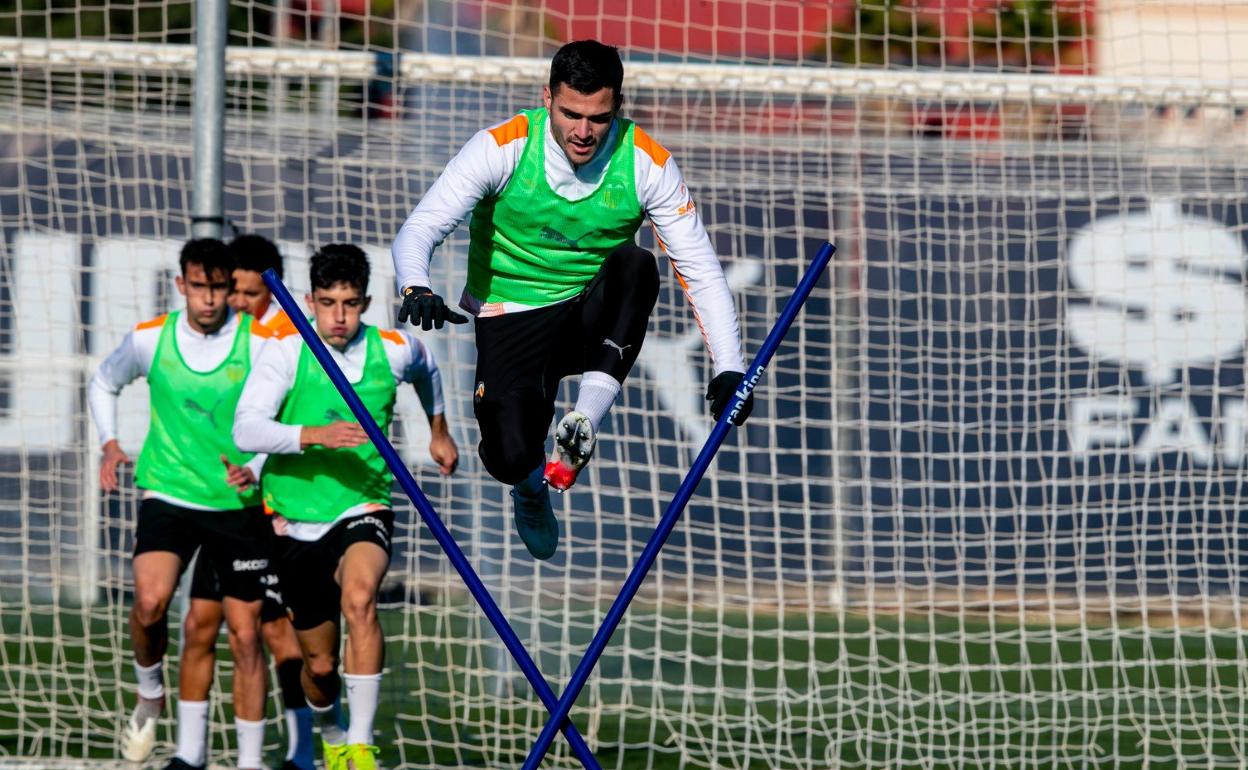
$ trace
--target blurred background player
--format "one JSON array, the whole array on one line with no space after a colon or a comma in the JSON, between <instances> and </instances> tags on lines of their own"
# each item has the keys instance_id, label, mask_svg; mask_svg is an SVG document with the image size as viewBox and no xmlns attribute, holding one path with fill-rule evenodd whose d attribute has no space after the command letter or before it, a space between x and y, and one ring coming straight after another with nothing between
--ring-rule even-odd
<instances>
[{"instance_id":1,"label":"blurred background player","mask_svg":"<svg viewBox=\"0 0 1248 770\"><path fill-rule=\"evenodd\" d=\"M477 365L473 407L482 433L478 451L489 474L512 488L517 531L534 558L547 559L555 553L560 535L546 485L567 490L593 454L597 431L639 354L660 285L654 255L633 243L640 223L649 217L703 330L715 373L706 395L716 420L729 402L745 371L733 299L706 231L671 154L631 121L621 118L623 66L616 48L590 40L566 44L554 55L542 106L475 134L447 166L399 230L392 249L404 301L398 318L428 328L466 321L429 288L431 252L471 213L468 280L458 304L476 317ZM575 407L556 426L554 456L545 463L545 443L561 378L581 373ZM742 424L752 408L752 395L735 420Z\"/></svg>"},{"instance_id":2,"label":"blurred background player","mask_svg":"<svg viewBox=\"0 0 1248 770\"><path fill-rule=\"evenodd\" d=\"M176 753L167 770L184 770L205 766L209 717L209 695L214 677L216 645L223 617L221 585L215 569L207 559L196 559L190 590L190 604L184 623L179 675L179 716ZM293 627L287 617L273 560L268 571L261 577L264 587L260 618L261 639L272 655L281 694L287 731L287 750L281 770L312 770L315 764L312 740L312 715L304 697L301 683L302 655Z\"/></svg>"},{"instance_id":3,"label":"blurred background player","mask_svg":"<svg viewBox=\"0 0 1248 770\"><path fill-rule=\"evenodd\" d=\"M227 247L234 260L231 289L228 301L233 308L240 312L246 312L267 328L284 333L294 332L294 328L280 306L272 300L272 296L261 275L268 269L273 269L280 279L284 276L282 258L279 250L273 242L262 236L254 234L243 234L234 238Z\"/></svg>"},{"instance_id":4,"label":"blurred background player","mask_svg":"<svg viewBox=\"0 0 1248 770\"><path fill-rule=\"evenodd\" d=\"M392 474L298 333L274 340L259 360L239 402L233 435L239 447L269 453L261 482L265 505L274 512L278 568L286 603L304 655L303 688L323 737L324 757L328 770L374 769L373 723L379 701L384 642L376 608L377 591L389 565L394 516L391 507ZM368 308L369 266L364 251L350 244L329 244L311 257L311 293L305 297L318 334L383 431L391 424L398 384L410 381L415 387L431 427L430 453L444 475L454 473L459 455L445 419L440 375L432 355L422 343L406 333L363 325L361 318ZM346 618L347 636L343 665L349 721L345 734L339 726L333 709L342 683L338 676L339 618Z\"/></svg>"},{"instance_id":5,"label":"blurred background player","mask_svg":"<svg viewBox=\"0 0 1248 770\"><path fill-rule=\"evenodd\" d=\"M183 770L187 767L201 767L205 764L209 717L209 694L215 673L216 645L223 616L220 580L210 559L196 559L190 586L190 605L185 618L179 673L179 712L189 717L178 721L176 756L169 770ZM261 612L261 636L273 658L281 694L287 730L287 750L282 770L312 770L314 761L311 713L304 698L300 678L303 656L282 602L278 578L272 564L263 577L264 589ZM294 330L287 316L274 301L261 276L264 271L273 268L280 278L283 272L282 258L275 244L259 235L240 235L226 246L233 262L231 289L226 301L235 312L246 313L270 330Z\"/></svg>"},{"instance_id":6,"label":"blurred background player","mask_svg":"<svg viewBox=\"0 0 1248 770\"><path fill-rule=\"evenodd\" d=\"M259 636L259 616L273 533L260 505L255 475L263 460L237 450L231 437L234 409L252 364L270 333L245 314L233 312L226 302L233 262L224 244L214 239L196 239L182 247L176 289L187 299L185 308L137 325L103 363L89 384L89 405L104 447L99 481L106 492L118 489L117 467L130 461L116 439L116 399L123 388L138 377L148 378L152 421L135 470L135 484L142 490L133 555L134 599L129 621L140 698L123 734L122 756L135 762L146 758L154 745L156 720L164 705L162 661L167 647L167 609L180 575L196 550L218 573L235 669L233 690L240 769L260 769L266 682ZM177 723L191 725L206 719L207 704L201 694L182 692Z\"/></svg>"}]
</instances>

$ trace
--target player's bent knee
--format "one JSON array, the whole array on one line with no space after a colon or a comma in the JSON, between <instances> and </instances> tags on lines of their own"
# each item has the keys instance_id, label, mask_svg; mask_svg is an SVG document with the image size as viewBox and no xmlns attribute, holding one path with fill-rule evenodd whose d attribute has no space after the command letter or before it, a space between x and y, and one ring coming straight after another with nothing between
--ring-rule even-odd
<instances>
[{"instance_id":1,"label":"player's bent knee","mask_svg":"<svg viewBox=\"0 0 1248 770\"><path fill-rule=\"evenodd\" d=\"M475 409L482 436L478 451L483 464L492 477L505 484L512 485L517 484L545 461L545 441L553 413L553 407L538 389L519 389L496 395L487 391L476 401Z\"/></svg>"},{"instance_id":2,"label":"player's bent knee","mask_svg":"<svg viewBox=\"0 0 1248 770\"><path fill-rule=\"evenodd\" d=\"M304 667L307 674L314 682L322 682L333 679L337 675L338 661L337 656L329 653L313 654L306 657L304 663Z\"/></svg>"},{"instance_id":3,"label":"player's bent knee","mask_svg":"<svg viewBox=\"0 0 1248 770\"><path fill-rule=\"evenodd\" d=\"M208 617L193 610L187 614L183 625L186 637L191 640L200 641L207 639L215 638L221 621L217 616Z\"/></svg>"},{"instance_id":4,"label":"player's bent knee","mask_svg":"<svg viewBox=\"0 0 1248 770\"><path fill-rule=\"evenodd\" d=\"M155 591L137 591L135 595L134 606L135 617L140 624L145 627L153 626L164 621L170 598Z\"/></svg>"},{"instance_id":5,"label":"player's bent knee","mask_svg":"<svg viewBox=\"0 0 1248 770\"><path fill-rule=\"evenodd\" d=\"M368 585L356 585L342 588L341 610L349 628L372 623L376 621L376 594L375 587Z\"/></svg>"},{"instance_id":6,"label":"player's bent knee","mask_svg":"<svg viewBox=\"0 0 1248 770\"><path fill-rule=\"evenodd\" d=\"M188 622L184 627L183 642L184 648L196 651L208 651L214 649L217 636L216 631L210 629L204 624L193 624Z\"/></svg>"},{"instance_id":7,"label":"player's bent knee","mask_svg":"<svg viewBox=\"0 0 1248 770\"><path fill-rule=\"evenodd\" d=\"M231 651L237 661L242 658L259 660L261 655L260 646L260 636L256 631L250 628L231 629L229 635Z\"/></svg>"},{"instance_id":8,"label":"player's bent knee","mask_svg":"<svg viewBox=\"0 0 1248 770\"><path fill-rule=\"evenodd\" d=\"M480 446L479 453L484 466L490 475L503 484L514 485L520 482L542 463L544 455L540 446L535 453L530 448L511 445L501 442L493 446L483 440Z\"/></svg>"}]
</instances>

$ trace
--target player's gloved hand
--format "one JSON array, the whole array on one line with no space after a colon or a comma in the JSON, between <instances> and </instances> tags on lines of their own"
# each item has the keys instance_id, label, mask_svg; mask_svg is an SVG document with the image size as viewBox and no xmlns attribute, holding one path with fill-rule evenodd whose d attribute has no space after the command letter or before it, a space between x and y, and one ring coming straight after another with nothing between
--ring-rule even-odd
<instances>
[{"instance_id":1,"label":"player's gloved hand","mask_svg":"<svg viewBox=\"0 0 1248 770\"><path fill-rule=\"evenodd\" d=\"M710 410L714 419L718 421L722 412L726 409L731 402L734 394L740 385L744 376L743 372L725 371L716 376L708 385L706 396L706 400L711 402ZM752 412L754 399L752 391L742 405L734 420L734 424L739 426L743 424Z\"/></svg>"},{"instance_id":2,"label":"player's gloved hand","mask_svg":"<svg viewBox=\"0 0 1248 770\"><path fill-rule=\"evenodd\" d=\"M398 314L398 323L412 323L427 331L433 328L441 329L446 321L457 324L467 323L467 317L447 307L443 299L427 287L413 286L403 289L403 302Z\"/></svg>"}]
</instances>

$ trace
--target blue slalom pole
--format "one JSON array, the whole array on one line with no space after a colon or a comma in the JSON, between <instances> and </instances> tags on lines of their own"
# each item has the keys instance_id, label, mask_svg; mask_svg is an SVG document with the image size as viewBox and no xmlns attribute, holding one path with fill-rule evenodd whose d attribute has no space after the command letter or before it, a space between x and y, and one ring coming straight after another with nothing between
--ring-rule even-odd
<instances>
[{"instance_id":1,"label":"blue slalom pole","mask_svg":"<svg viewBox=\"0 0 1248 770\"><path fill-rule=\"evenodd\" d=\"M732 420L756 386L770 360L824 271L836 249L831 243L825 243L816 255L745 374L741 385L715 426L651 537L568 683L556 707L550 710L549 719L521 769L536 770L544 758L561 726L570 723L569 715L571 709L663 546L669 537L696 488L733 425Z\"/></svg>"},{"instance_id":2,"label":"blue slalom pole","mask_svg":"<svg viewBox=\"0 0 1248 770\"><path fill-rule=\"evenodd\" d=\"M271 268L262 274L263 279L357 419L467 586L547 709L552 710L559 703L556 696L484 585L389 441L374 420L279 277ZM562 731L586 770L602 770L574 724L565 717Z\"/></svg>"}]
</instances>

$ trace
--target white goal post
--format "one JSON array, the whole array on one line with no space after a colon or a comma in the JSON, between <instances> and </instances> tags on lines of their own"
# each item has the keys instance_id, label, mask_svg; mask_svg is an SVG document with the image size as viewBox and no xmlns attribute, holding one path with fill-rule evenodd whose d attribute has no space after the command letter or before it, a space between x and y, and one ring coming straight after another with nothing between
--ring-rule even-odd
<instances>
[{"instance_id":1,"label":"white goal post","mask_svg":"<svg viewBox=\"0 0 1248 770\"><path fill-rule=\"evenodd\" d=\"M834 96L1051 103L1057 102L1155 104L1210 107L1241 106L1248 102L1248 87L1233 80L1209 80L1187 77L1117 77L1054 74L841 69L775 65L629 62L626 79L630 88L665 90L715 90L815 97ZM195 72L195 46L187 44L0 38L0 65L81 71L137 71L189 75ZM399 63L395 75L409 83L540 85L550 76L548 58L395 53ZM378 77L377 55L365 51L228 47L226 58L227 74L237 76L282 77L323 77L360 81Z\"/></svg>"}]
</instances>

